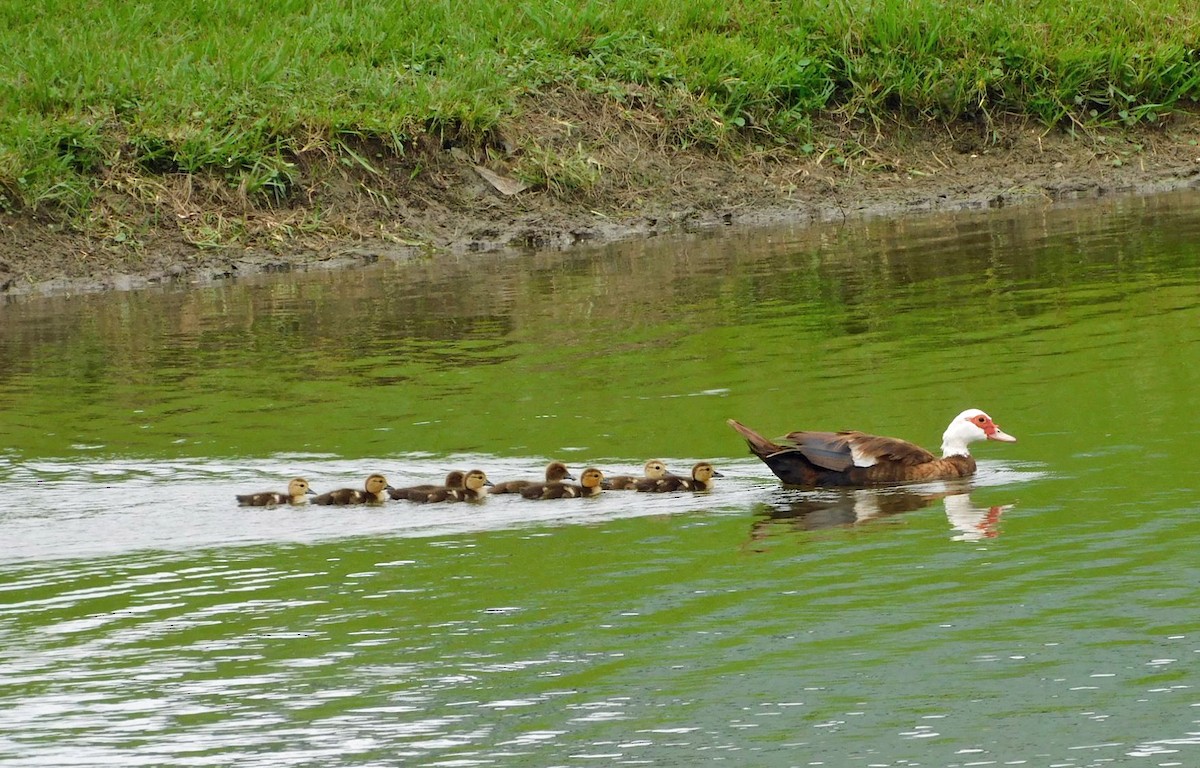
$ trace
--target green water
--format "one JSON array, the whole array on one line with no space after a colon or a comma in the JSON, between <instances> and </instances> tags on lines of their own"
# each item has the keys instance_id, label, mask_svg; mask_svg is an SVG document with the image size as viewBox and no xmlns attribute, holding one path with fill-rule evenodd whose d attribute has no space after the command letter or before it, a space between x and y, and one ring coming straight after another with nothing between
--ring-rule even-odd
<instances>
[{"instance_id":1,"label":"green water","mask_svg":"<svg viewBox=\"0 0 1200 768\"><path fill-rule=\"evenodd\" d=\"M1186 193L1079 205L661 239L569 254L479 255L439 264L386 262L361 271L288 275L185 289L24 299L0 306L0 763L7 765L236 766L427 765L1078 766L1200 764L1200 622L1196 617L1200 508L1192 461L1200 426L1200 195ZM723 421L732 416L771 435L802 428L855 428L908 438L934 449L950 416L970 406L985 408L1019 443L979 445L980 472L971 482L841 493L782 489ZM325 491L382 470L395 485L436 480L453 468L483 467L495 479L535 475L550 457L627 473L654 456L678 471L708 458L727 476L706 496L605 495L597 499L539 503L499 496L474 505L243 509L233 494L283 487L297 473Z\"/></svg>"}]
</instances>

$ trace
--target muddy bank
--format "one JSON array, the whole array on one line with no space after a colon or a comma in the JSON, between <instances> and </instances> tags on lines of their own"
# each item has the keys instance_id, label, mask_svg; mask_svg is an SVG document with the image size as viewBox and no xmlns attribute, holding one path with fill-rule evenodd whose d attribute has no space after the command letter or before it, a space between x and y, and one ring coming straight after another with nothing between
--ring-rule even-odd
<instances>
[{"instance_id":1,"label":"muddy bank","mask_svg":"<svg viewBox=\"0 0 1200 768\"><path fill-rule=\"evenodd\" d=\"M133 288L167 282L201 283L257 273L354 267L384 259L424 258L509 248L560 248L711 227L759 225L1032 204L1123 194L1147 193L1200 185L1200 118L1178 114L1159 127L1070 134L1033 125L898 128L888 135L844 134L809 152L771 151L752 147L728 157L709 151L679 151L659 144L626 115L618 123L590 113L588 105L558 103L534 114L541 116L493 141L508 154L438 146L401 158L380 158L372 174L298 158L306 180L304 192L284 208L255 209L204 191L204 180L180 177L160 180L153 196L122 191L134 185L106 185L93 223L83 232L43 214L19 211L0 214L0 295L11 296ZM524 188L509 172L510 161L529 145L570 153L595 175L586 189Z\"/></svg>"}]
</instances>

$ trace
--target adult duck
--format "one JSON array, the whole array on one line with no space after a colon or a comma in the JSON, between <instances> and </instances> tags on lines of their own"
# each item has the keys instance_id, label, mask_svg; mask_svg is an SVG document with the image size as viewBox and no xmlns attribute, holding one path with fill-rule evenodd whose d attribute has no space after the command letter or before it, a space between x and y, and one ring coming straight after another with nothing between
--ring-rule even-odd
<instances>
[{"instance_id":1,"label":"adult duck","mask_svg":"<svg viewBox=\"0 0 1200 768\"><path fill-rule=\"evenodd\" d=\"M315 495L315 491L310 488L308 482L303 478L296 477L289 482L286 492L261 492L236 496L238 504L242 506L273 506L283 504L299 504L306 500L307 495Z\"/></svg>"},{"instance_id":2,"label":"adult duck","mask_svg":"<svg viewBox=\"0 0 1200 768\"><path fill-rule=\"evenodd\" d=\"M664 478L669 474L664 462L657 459L653 459L646 462L643 468L643 476L635 476L621 475L606 479L602 482L605 490L637 490L638 483L647 480L656 480Z\"/></svg>"},{"instance_id":3,"label":"adult duck","mask_svg":"<svg viewBox=\"0 0 1200 768\"><path fill-rule=\"evenodd\" d=\"M599 495L602 491L603 475L602 471L596 468L587 468L581 474L579 484L555 482L536 484L525 487L520 492L523 497L529 499L548 499L584 497Z\"/></svg>"},{"instance_id":4,"label":"adult duck","mask_svg":"<svg viewBox=\"0 0 1200 768\"><path fill-rule=\"evenodd\" d=\"M869 486L967 477L975 472L977 464L967 448L971 443L982 440L1013 442L1017 439L1002 431L985 412L978 409L968 409L957 415L944 432L940 458L923 448L901 439L871 435L856 431L827 432L794 431L774 442L732 419L726 422L746 439L752 453L759 457L784 484L803 486Z\"/></svg>"},{"instance_id":5,"label":"adult duck","mask_svg":"<svg viewBox=\"0 0 1200 768\"><path fill-rule=\"evenodd\" d=\"M633 488L640 492L710 491L715 477L724 477L710 462L699 462L693 466L690 477L683 477L669 474L657 479L649 478L638 481Z\"/></svg>"},{"instance_id":6,"label":"adult duck","mask_svg":"<svg viewBox=\"0 0 1200 768\"><path fill-rule=\"evenodd\" d=\"M312 504L325 505L352 505L370 503L382 503L387 499L388 493L392 488L386 479L382 474L375 473L368 476L362 489L343 488L318 495L312 499Z\"/></svg>"},{"instance_id":7,"label":"adult duck","mask_svg":"<svg viewBox=\"0 0 1200 768\"><path fill-rule=\"evenodd\" d=\"M577 480L563 462L553 461L547 465L544 475L544 482L549 483L571 481ZM493 487L488 490L490 494L501 494L520 493L522 489L528 486L538 484L539 481L519 479L494 483Z\"/></svg>"}]
</instances>

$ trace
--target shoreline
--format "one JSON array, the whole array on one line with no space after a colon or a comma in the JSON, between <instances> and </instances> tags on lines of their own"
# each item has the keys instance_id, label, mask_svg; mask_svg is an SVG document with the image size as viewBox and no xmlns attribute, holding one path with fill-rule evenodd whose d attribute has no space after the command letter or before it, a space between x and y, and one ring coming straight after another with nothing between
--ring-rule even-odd
<instances>
[{"instance_id":1,"label":"shoreline","mask_svg":"<svg viewBox=\"0 0 1200 768\"><path fill-rule=\"evenodd\" d=\"M963 136L907 130L877 140L860 162L835 165L821 157L759 156L724 158L698 151L642 153L635 177L655 181L655 187L634 188L620 159L631 154L620 138L595 150L596 162L612 180L586 197L558 195L546 190L505 193L493 178L504 173L503 163L486 163L456 148L427 157L423 178L412 181L403 165L391 171L398 193L383 206L352 186L354 179L315 174L311 187L339 224L320 236L268 237L276 223L304 213L303 208L242 213L259 233L249 244L199 247L177 223L147 228L115 227L105 233L74 231L34 213L0 213L0 301L42 296L129 290L161 285L201 285L250 275L326 269L350 269L388 259L408 259L532 248L557 250L724 227L749 228L1030 205L1166 192L1200 186L1200 117L1177 115L1168 128L1120 129L1079 136L1026 126L1010 127L1001 146L963 145ZM200 208L175 215L202 215Z\"/></svg>"}]
</instances>

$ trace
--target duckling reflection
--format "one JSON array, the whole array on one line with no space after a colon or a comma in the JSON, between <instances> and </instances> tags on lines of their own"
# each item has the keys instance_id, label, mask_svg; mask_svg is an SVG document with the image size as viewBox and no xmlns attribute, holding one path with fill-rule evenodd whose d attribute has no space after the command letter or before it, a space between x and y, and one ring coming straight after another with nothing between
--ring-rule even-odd
<instances>
[{"instance_id":1,"label":"duckling reflection","mask_svg":"<svg viewBox=\"0 0 1200 768\"><path fill-rule=\"evenodd\" d=\"M761 505L762 516L752 525L751 538L756 540L765 538L781 530L816 530L855 525L925 508L942 500L950 526L955 531L954 540L975 541L998 536L1000 516L1014 505L1003 505L984 507L972 504L970 488L921 493L905 489L860 489L791 497L774 504Z\"/></svg>"}]
</instances>

